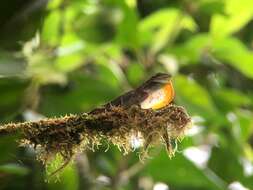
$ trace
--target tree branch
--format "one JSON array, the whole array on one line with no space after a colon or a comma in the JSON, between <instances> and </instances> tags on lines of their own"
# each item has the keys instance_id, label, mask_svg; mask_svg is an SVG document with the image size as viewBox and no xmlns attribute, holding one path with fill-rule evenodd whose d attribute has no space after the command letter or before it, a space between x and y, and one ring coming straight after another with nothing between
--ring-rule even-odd
<instances>
[{"instance_id":1,"label":"tree branch","mask_svg":"<svg viewBox=\"0 0 253 190\"><path fill-rule=\"evenodd\" d=\"M156 111L149 109L146 110L142 109L138 106L131 106L130 108L126 108L113 106L111 108L103 109L97 109L97 111L89 113L90 114L71 115L59 118L46 119L36 122L12 123L4 125L0 128L0 136L15 133L20 133L21 138L20 143L23 145L30 145L34 147L38 154L39 159L46 162L59 153L65 160L70 160L74 154L81 151L86 148L89 148L93 150L103 142L111 143L115 145L126 154L135 149L134 142L138 141L142 146L142 152L145 152L149 146L161 141L165 144L170 155L174 153L173 141L174 141L183 136L185 130L190 122L190 118L183 107L172 105L170 105L160 110Z\"/></svg>"}]
</instances>

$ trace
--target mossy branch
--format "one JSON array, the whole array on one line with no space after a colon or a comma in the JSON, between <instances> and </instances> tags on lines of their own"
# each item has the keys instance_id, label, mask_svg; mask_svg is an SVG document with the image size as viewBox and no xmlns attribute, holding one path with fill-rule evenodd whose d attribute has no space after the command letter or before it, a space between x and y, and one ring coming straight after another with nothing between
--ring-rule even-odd
<instances>
[{"instance_id":1,"label":"mossy branch","mask_svg":"<svg viewBox=\"0 0 253 190\"><path fill-rule=\"evenodd\" d=\"M0 135L15 133L17 132L21 134L21 144L26 145L30 145L34 147L38 154L39 159L46 162L57 154L59 154L66 160L70 160L74 154L81 151L86 148L90 148L94 151L94 147L101 145L101 142L106 142L111 143L117 146L125 153L135 150L134 142L137 140L141 144L144 151L151 145L155 144L158 142L164 142L170 155L174 153L173 143L179 138L183 136L185 130L190 122L190 118L183 107L181 107L174 105L170 105L160 110L156 111L149 109L146 110L142 109L138 106L131 106L130 108L126 108L113 106L111 108L103 109L98 109L88 114L73 115L57 118L46 119L36 122L12 123L4 125L0 128Z\"/></svg>"}]
</instances>

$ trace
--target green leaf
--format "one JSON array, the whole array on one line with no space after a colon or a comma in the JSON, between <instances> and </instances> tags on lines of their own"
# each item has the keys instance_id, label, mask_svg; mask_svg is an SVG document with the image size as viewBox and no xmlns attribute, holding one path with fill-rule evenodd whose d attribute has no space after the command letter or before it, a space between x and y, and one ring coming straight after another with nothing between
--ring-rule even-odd
<instances>
[{"instance_id":1,"label":"green leaf","mask_svg":"<svg viewBox=\"0 0 253 190\"><path fill-rule=\"evenodd\" d=\"M238 91L232 89L224 88L220 88L222 89L217 89L212 92L213 97L214 96L217 107L219 107L220 110L222 110L227 113L227 112L232 111L236 109L241 106L247 106L247 107L252 105L252 99L244 94Z\"/></svg>"},{"instance_id":2,"label":"green leaf","mask_svg":"<svg viewBox=\"0 0 253 190\"><path fill-rule=\"evenodd\" d=\"M212 15L216 13L223 13L224 11L224 0L201 0L196 2L200 3L199 4L199 10L201 14L205 14Z\"/></svg>"},{"instance_id":3,"label":"green leaf","mask_svg":"<svg viewBox=\"0 0 253 190\"><path fill-rule=\"evenodd\" d=\"M116 33L115 27L118 23L118 19L116 18L118 13L116 9L113 8L109 9L103 6L94 6L94 5L87 9L91 11L86 12L82 10L75 18L72 22L72 27L78 36L85 41L89 42L90 43L99 44L111 41L115 37Z\"/></svg>"},{"instance_id":4,"label":"green leaf","mask_svg":"<svg viewBox=\"0 0 253 190\"><path fill-rule=\"evenodd\" d=\"M116 41L122 46L128 48L137 49L139 46L138 32L137 31L138 18L136 9L134 7L130 7L126 4L122 3L121 8L123 16L123 17L117 28L117 32Z\"/></svg>"},{"instance_id":5,"label":"green leaf","mask_svg":"<svg viewBox=\"0 0 253 190\"><path fill-rule=\"evenodd\" d=\"M43 25L41 37L42 41L43 42L47 43L51 45L56 45L59 43L60 31L61 22L62 14L61 16L62 12L60 10L56 10L54 11L49 13L46 18Z\"/></svg>"},{"instance_id":6,"label":"green leaf","mask_svg":"<svg viewBox=\"0 0 253 190\"><path fill-rule=\"evenodd\" d=\"M135 63L131 63L128 68L127 71L127 75L128 79L133 86L135 86L140 85L141 81L143 81L145 75L145 71L143 65L141 64Z\"/></svg>"},{"instance_id":7,"label":"green leaf","mask_svg":"<svg viewBox=\"0 0 253 190\"><path fill-rule=\"evenodd\" d=\"M210 26L210 31L213 37L217 37L220 38L225 37L234 33L240 30L241 29L252 19L253 13L252 1L250 0L240 0L242 1L234 0L226 0L226 5L225 7L226 15L222 15L218 14L213 15Z\"/></svg>"},{"instance_id":8,"label":"green leaf","mask_svg":"<svg viewBox=\"0 0 253 190\"><path fill-rule=\"evenodd\" d=\"M9 119L13 119L12 117L19 113L21 108L23 105L23 99L25 91L29 84L29 81L25 79L22 79L14 77L12 78L1 78L0 81L0 90L1 94L0 103L0 112L1 118L0 116L0 121L8 120Z\"/></svg>"},{"instance_id":9,"label":"green leaf","mask_svg":"<svg viewBox=\"0 0 253 190\"><path fill-rule=\"evenodd\" d=\"M246 145L244 144L249 142L248 141L253 133L253 127L252 129L253 124L253 120L252 113L249 111L241 109L239 109L234 112L235 116L235 117L234 121L231 121L232 126L233 124L233 128L234 130L232 131L237 140L240 144L242 147Z\"/></svg>"},{"instance_id":10,"label":"green leaf","mask_svg":"<svg viewBox=\"0 0 253 190\"><path fill-rule=\"evenodd\" d=\"M201 60L201 56L205 53L209 53L219 60L226 64L230 64L248 77L253 78L253 54L241 41L234 37L230 37L219 39L212 39L209 35L205 34L199 34L180 45L179 45L172 49L169 49L168 52L173 54L177 56L179 60L183 63L197 63Z\"/></svg>"},{"instance_id":11,"label":"green leaf","mask_svg":"<svg viewBox=\"0 0 253 190\"><path fill-rule=\"evenodd\" d=\"M85 75L81 72L79 73L75 72L69 78L70 82L69 87L64 88L64 87L60 88L55 86L48 87L42 97L40 107L40 111L48 116L62 115L68 113L76 113L84 111L87 111L96 106L103 104L119 95L119 91L112 86L108 85L108 83L102 80L105 78L100 79L92 76Z\"/></svg>"},{"instance_id":12,"label":"green leaf","mask_svg":"<svg viewBox=\"0 0 253 190\"><path fill-rule=\"evenodd\" d=\"M118 59L121 59L122 56L121 52L117 51L116 49L118 46L115 47L111 45L105 45L103 46L102 46L94 57L96 65L93 67L100 73L99 78L110 86L112 86L118 88L123 86L124 87L120 89L125 89L127 86L127 82L121 67L120 66L117 62Z\"/></svg>"},{"instance_id":13,"label":"green leaf","mask_svg":"<svg viewBox=\"0 0 253 190\"><path fill-rule=\"evenodd\" d=\"M195 114L203 116L205 118L209 118L213 120L218 117L218 111L214 105L210 96L208 92L201 86L191 79L187 79L187 78L181 75L179 75L175 77L175 82L176 100L180 106L181 105L182 105L186 107L186 108L190 113L191 114Z\"/></svg>"},{"instance_id":14,"label":"green leaf","mask_svg":"<svg viewBox=\"0 0 253 190\"><path fill-rule=\"evenodd\" d=\"M214 182L216 180L211 181L211 176L204 171L198 168L190 161L181 154L175 154L177 155L170 160L168 156L165 151L158 155L150 161L150 163L146 166L142 172L142 175L150 175L157 182L163 182L168 183L170 187L175 187L175 189L208 189L217 190L224 189Z\"/></svg>"},{"instance_id":15,"label":"green leaf","mask_svg":"<svg viewBox=\"0 0 253 190\"><path fill-rule=\"evenodd\" d=\"M211 42L209 35L204 33L202 35L201 33L192 37L187 41L182 44L178 45L174 45L176 46L172 48L169 48L167 51L172 54L177 55L175 56L179 59L182 64L197 63L200 61L202 54L204 54L206 49L210 48L212 40Z\"/></svg>"},{"instance_id":16,"label":"green leaf","mask_svg":"<svg viewBox=\"0 0 253 190\"><path fill-rule=\"evenodd\" d=\"M17 150L18 144L16 141L16 139L17 135L7 135L5 136L0 136L0 147L1 153L0 160L0 164L4 164L8 161L12 160L13 159L13 155L15 155Z\"/></svg>"},{"instance_id":17,"label":"green leaf","mask_svg":"<svg viewBox=\"0 0 253 190\"><path fill-rule=\"evenodd\" d=\"M215 57L223 61L227 64L230 64L241 72L248 77L253 78L253 53L249 50L246 47L241 41L235 38L231 37L232 38L226 38L213 41L213 52L212 52Z\"/></svg>"},{"instance_id":18,"label":"green leaf","mask_svg":"<svg viewBox=\"0 0 253 190\"><path fill-rule=\"evenodd\" d=\"M51 0L53 1L49 1L47 7L50 11L50 8L52 10L57 8L61 5L62 1L63 0Z\"/></svg>"},{"instance_id":19,"label":"green leaf","mask_svg":"<svg viewBox=\"0 0 253 190\"><path fill-rule=\"evenodd\" d=\"M84 53L83 51L85 47L85 43L77 36L72 33L67 33L62 37L61 44L57 49L56 54L57 54L57 58L55 62L55 66L61 71L66 72L73 71L73 70L78 68L79 67L85 62Z\"/></svg>"},{"instance_id":20,"label":"green leaf","mask_svg":"<svg viewBox=\"0 0 253 190\"><path fill-rule=\"evenodd\" d=\"M222 148L213 148L212 151L211 157L208 163L208 166L220 177L225 181L228 183L231 183L235 181L239 181L244 185L250 189L252 189L253 187L253 182L252 184L253 177L245 177L244 174L243 168L239 160L239 155L237 155L233 152L230 150L233 146L233 142L229 142L228 146L230 146L230 148L228 149L224 147Z\"/></svg>"},{"instance_id":21,"label":"green leaf","mask_svg":"<svg viewBox=\"0 0 253 190\"><path fill-rule=\"evenodd\" d=\"M248 77L253 78L253 54L241 41L236 38L232 37L223 38L219 39L212 39L209 35L205 34L199 34L192 38L187 41L181 45L179 45L172 49L169 49L168 52L173 54L177 56L179 60L183 63L199 63L201 60L201 56L206 53L209 53L219 60L226 64L230 64Z\"/></svg>"},{"instance_id":22,"label":"green leaf","mask_svg":"<svg viewBox=\"0 0 253 190\"><path fill-rule=\"evenodd\" d=\"M152 45L151 49L155 52L159 51L161 49L174 40L179 33L182 29L187 29L191 31L195 31L197 27L193 19L188 15L183 14L180 10L176 9L164 9L157 11L142 20L139 24L138 29L141 34L140 38L143 44L150 44Z\"/></svg>"},{"instance_id":23,"label":"green leaf","mask_svg":"<svg viewBox=\"0 0 253 190\"><path fill-rule=\"evenodd\" d=\"M58 174L55 174L59 176L57 176L49 177L49 181L48 186L49 190L59 189L66 190L78 190L79 184L79 179L77 171L77 169L73 163L69 163L61 172L60 170ZM50 167L48 171L49 173L55 171L55 169L59 168L63 163L62 159L58 157L50 163Z\"/></svg>"},{"instance_id":24,"label":"green leaf","mask_svg":"<svg viewBox=\"0 0 253 190\"><path fill-rule=\"evenodd\" d=\"M4 165L0 165L0 173L13 174L23 176L28 174L29 172L28 168L26 168L26 167L15 164L6 164Z\"/></svg>"}]
</instances>

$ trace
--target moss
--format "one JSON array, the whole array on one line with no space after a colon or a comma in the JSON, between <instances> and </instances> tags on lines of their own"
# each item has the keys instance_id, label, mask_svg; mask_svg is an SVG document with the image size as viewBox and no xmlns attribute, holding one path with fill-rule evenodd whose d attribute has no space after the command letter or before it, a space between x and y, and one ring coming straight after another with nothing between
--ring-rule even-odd
<instances>
[{"instance_id":1,"label":"moss","mask_svg":"<svg viewBox=\"0 0 253 190\"><path fill-rule=\"evenodd\" d=\"M18 132L21 133L22 138L19 142L23 145L30 145L37 151L38 157L43 163L47 163L49 160L54 159L57 154L61 155L68 162L74 154L88 148L94 150L94 148L100 145L102 140L107 140L108 142L118 146L121 151L126 154L134 150L135 148L131 139L135 138L141 142L143 142L141 150L141 153L146 152L149 146L159 143L164 143L168 151L169 155L173 155L175 151L175 142L183 136L184 132L188 127L190 122L190 118L183 107L181 107L174 105L170 105L158 111L148 110L141 109L139 106L132 106L129 108L117 107L113 106L106 109L99 109L88 114L70 115L64 117L47 119L36 122L14 123L5 125L0 128L0 134L6 134L14 132Z\"/></svg>"}]
</instances>

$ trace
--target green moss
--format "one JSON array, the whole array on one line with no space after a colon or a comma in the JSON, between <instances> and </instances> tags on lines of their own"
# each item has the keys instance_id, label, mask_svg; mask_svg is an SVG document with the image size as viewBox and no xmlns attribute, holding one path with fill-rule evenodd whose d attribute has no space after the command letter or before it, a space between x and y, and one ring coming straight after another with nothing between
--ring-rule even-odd
<instances>
[{"instance_id":1,"label":"green moss","mask_svg":"<svg viewBox=\"0 0 253 190\"><path fill-rule=\"evenodd\" d=\"M150 110L146 110L142 109L138 106L132 106L129 108L117 107L113 106L107 109L99 109L89 114L71 115L59 118L55 118L47 119L36 122L29 122L14 124L8 124L0 128L0 133L18 131L22 134L22 138L19 142L23 145L31 145L37 152L39 160L46 164L47 163L58 155L62 157L65 163L68 163L75 154L82 151L87 148L93 150L101 144L102 140L108 141L108 143L116 145L125 155L135 149L131 140L133 137L142 141L141 156L145 156L149 147L158 143L164 143L170 156L174 154L176 141L183 136L184 132L188 127L190 122L191 121L184 108L174 105L170 105L158 111Z\"/></svg>"}]
</instances>

